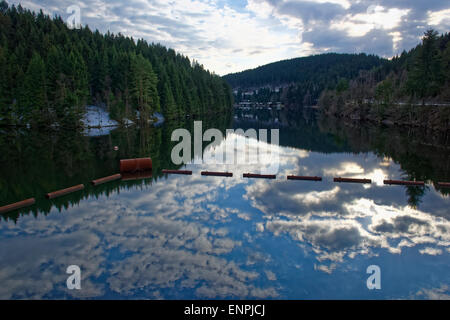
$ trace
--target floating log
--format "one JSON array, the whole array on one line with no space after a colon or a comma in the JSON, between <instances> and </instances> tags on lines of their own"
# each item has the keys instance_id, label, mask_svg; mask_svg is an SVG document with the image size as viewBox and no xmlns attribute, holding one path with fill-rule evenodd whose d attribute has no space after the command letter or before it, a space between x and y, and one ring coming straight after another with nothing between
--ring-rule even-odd
<instances>
[{"instance_id":1,"label":"floating log","mask_svg":"<svg viewBox=\"0 0 450 320\"><path fill-rule=\"evenodd\" d=\"M22 201L7 205L0 207L0 214L1 214L14 210L29 206L35 204L35 198L31 198Z\"/></svg>"},{"instance_id":2,"label":"floating log","mask_svg":"<svg viewBox=\"0 0 450 320\"><path fill-rule=\"evenodd\" d=\"M162 173L169 174L178 174L191 175L192 173L192 171L188 170L172 170L164 169L163 168Z\"/></svg>"},{"instance_id":3,"label":"floating log","mask_svg":"<svg viewBox=\"0 0 450 320\"><path fill-rule=\"evenodd\" d=\"M151 170L149 171L142 171L131 173L123 173L122 176L122 181L126 181L142 179L152 178L152 172Z\"/></svg>"},{"instance_id":4,"label":"floating log","mask_svg":"<svg viewBox=\"0 0 450 320\"><path fill-rule=\"evenodd\" d=\"M84 189L84 185L82 184L60 190L54 192L48 193L45 195L47 199L51 199L55 198L72 193L78 191L82 190Z\"/></svg>"},{"instance_id":5,"label":"floating log","mask_svg":"<svg viewBox=\"0 0 450 320\"><path fill-rule=\"evenodd\" d=\"M244 173L243 176L245 178L258 178L271 179L275 179L276 177L276 175L272 175L256 174L248 173Z\"/></svg>"},{"instance_id":6,"label":"floating log","mask_svg":"<svg viewBox=\"0 0 450 320\"><path fill-rule=\"evenodd\" d=\"M385 184L392 185L406 185L419 186L423 186L424 184L424 182L422 181L412 181L394 180L383 180L384 185Z\"/></svg>"},{"instance_id":7,"label":"floating log","mask_svg":"<svg viewBox=\"0 0 450 320\"><path fill-rule=\"evenodd\" d=\"M338 178L334 178L334 182L338 182L353 183L371 183L371 179L367 179L351 178L346 178L336 177Z\"/></svg>"},{"instance_id":8,"label":"floating log","mask_svg":"<svg viewBox=\"0 0 450 320\"><path fill-rule=\"evenodd\" d=\"M302 176L288 175L287 178L289 180L298 180L315 181L322 181L322 177L314 176Z\"/></svg>"},{"instance_id":9,"label":"floating log","mask_svg":"<svg viewBox=\"0 0 450 320\"><path fill-rule=\"evenodd\" d=\"M120 172L131 172L142 171L151 170L152 168L152 159L150 158L138 158L134 159L124 159L120 160Z\"/></svg>"},{"instance_id":10,"label":"floating log","mask_svg":"<svg viewBox=\"0 0 450 320\"><path fill-rule=\"evenodd\" d=\"M445 188L450 188L450 182L438 182L438 186Z\"/></svg>"},{"instance_id":11,"label":"floating log","mask_svg":"<svg viewBox=\"0 0 450 320\"><path fill-rule=\"evenodd\" d=\"M201 175L206 176L219 176L232 177L233 175L233 173L229 172L213 172L207 171L203 171L202 170Z\"/></svg>"},{"instance_id":12,"label":"floating log","mask_svg":"<svg viewBox=\"0 0 450 320\"><path fill-rule=\"evenodd\" d=\"M112 181L118 180L121 179L122 175L120 174L116 174L114 175L113 175L101 178L91 181L91 183L95 186Z\"/></svg>"}]
</instances>

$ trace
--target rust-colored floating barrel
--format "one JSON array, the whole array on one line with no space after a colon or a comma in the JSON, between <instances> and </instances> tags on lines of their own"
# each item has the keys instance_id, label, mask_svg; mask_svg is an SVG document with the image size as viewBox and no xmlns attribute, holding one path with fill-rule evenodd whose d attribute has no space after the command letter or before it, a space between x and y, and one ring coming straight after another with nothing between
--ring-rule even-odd
<instances>
[{"instance_id":1,"label":"rust-colored floating barrel","mask_svg":"<svg viewBox=\"0 0 450 320\"><path fill-rule=\"evenodd\" d=\"M297 180L314 181L322 181L322 177L314 176L304 176L288 175L287 178L289 180Z\"/></svg>"},{"instance_id":2,"label":"rust-colored floating barrel","mask_svg":"<svg viewBox=\"0 0 450 320\"><path fill-rule=\"evenodd\" d=\"M64 189L49 193L46 194L46 198L51 199L55 198L72 193L78 191L83 190L85 185L81 184L79 185L78 185Z\"/></svg>"},{"instance_id":3,"label":"rust-colored floating barrel","mask_svg":"<svg viewBox=\"0 0 450 320\"><path fill-rule=\"evenodd\" d=\"M131 172L142 171L151 170L152 168L152 159L150 158L138 158L134 159L124 159L120 160L120 172Z\"/></svg>"},{"instance_id":4,"label":"rust-colored floating barrel","mask_svg":"<svg viewBox=\"0 0 450 320\"><path fill-rule=\"evenodd\" d=\"M422 181L413 181L395 180L383 180L384 184L393 185L404 185L419 186L423 186L424 184L424 182Z\"/></svg>"},{"instance_id":5,"label":"rust-colored floating barrel","mask_svg":"<svg viewBox=\"0 0 450 320\"><path fill-rule=\"evenodd\" d=\"M268 175L262 174L256 174L248 173L244 173L243 176L245 178L256 178L271 179L275 179L276 177L276 175L272 175L266 174Z\"/></svg>"},{"instance_id":6,"label":"rust-colored floating barrel","mask_svg":"<svg viewBox=\"0 0 450 320\"><path fill-rule=\"evenodd\" d=\"M152 171L150 170L148 171L142 171L130 173L123 173L122 176L122 181L126 181L142 179L152 178Z\"/></svg>"},{"instance_id":7,"label":"rust-colored floating barrel","mask_svg":"<svg viewBox=\"0 0 450 320\"><path fill-rule=\"evenodd\" d=\"M35 204L35 198L31 198L22 201L7 205L0 207L0 214L8 212L14 210L26 207Z\"/></svg>"},{"instance_id":8,"label":"rust-colored floating barrel","mask_svg":"<svg viewBox=\"0 0 450 320\"><path fill-rule=\"evenodd\" d=\"M201 174L203 176L217 176L232 177L233 175L233 173L229 172L216 172L206 171L202 171Z\"/></svg>"},{"instance_id":9,"label":"rust-colored floating barrel","mask_svg":"<svg viewBox=\"0 0 450 320\"><path fill-rule=\"evenodd\" d=\"M438 182L438 186L445 188L450 188L450 182Z\"/></svg>"},{"instance_id":10,"label":"rust-colored floating barrel","mask_svg":"<svg viewBox=\"0 0 450 320\"><path fill-rule=\"evenodd\" d=\"M191 175L192 173L192 171L188 170L172 170L164 169L163 168L162 173L169 174L178 174Z\"/></svg>"},{"instance_id":11,"label":"rust-colored floating barrel","mask_svg":"<svg viewBox=\"0 0 450 320\"><path fill-rule=\"evenodd\" d=\"M336 177L338 178L334 178L334 182L338 182L353 183L371 183L371 179L367 179L353 178L346 178Z\"/></svg>"},{"instance_id":12,"label":"rust-colored floating barrel","mask_svg":"<svg viewBox=\"0 0 450 320\"><path fill-rule=\"evenodd\" d=\"M122 175L120 174L116 174L114 175L113 175L97 179L92 181L91 183L95 186L112 181L118 180L121 179Z\"/></svg>"}]
</instances>

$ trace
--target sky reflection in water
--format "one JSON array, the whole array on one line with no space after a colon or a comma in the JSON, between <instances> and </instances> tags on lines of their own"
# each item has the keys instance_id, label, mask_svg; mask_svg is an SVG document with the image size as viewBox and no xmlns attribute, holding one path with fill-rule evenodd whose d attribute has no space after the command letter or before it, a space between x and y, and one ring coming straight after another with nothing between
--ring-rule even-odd
<instances>
[{"instance_id":1,"label":"sky reflection in water","mask_svg":"<svg viewBox=\"0 0 450 320\"><path fill-rule=\"evenodd\" d=\"M60 212L54 207L48 215L23 215L16 221L0 221L0 298L128 298L173 299L214 298L285 299L341 299L450 298L450 223L448 219L449 198L440 194L431 186L416 209L409 206L404 186L383 186L382 179L400 177L402 173L399 166L387 158L380 158L371 152L362 154L336 153L326 154L288 147L274 147L279 154L280 166L277 180L243 179L241 173L259 170L258 165L204 165L188 164L186 168L194 171L192 176L167 176L146 186L137 186L106 196L92 197ZM66 267L73 264L80 265L82 272L82 290L66 290ZM368 290L366 286L366 268L373 263L381 267L382 290ZM338 183L331 181L334 176L371 178L374 182L369 185ZM316 175L325 177L323 182L286 181L288 174ZM229 170L235 174L232 178L200 176L202 170Z\"/></svg>"}]
</instances>

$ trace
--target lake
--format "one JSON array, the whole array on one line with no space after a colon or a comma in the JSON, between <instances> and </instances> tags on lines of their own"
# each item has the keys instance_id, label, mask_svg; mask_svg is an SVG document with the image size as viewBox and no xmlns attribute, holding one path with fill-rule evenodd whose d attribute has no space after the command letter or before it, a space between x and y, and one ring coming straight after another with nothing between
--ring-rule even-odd
<instances>
[{"instance_id":1,"label":"lake","mask_svg":"<svg viewBox=\"0 0 450 320\"><path fill-rule=\"evenodd\" d=\"M171 150L177 142L170 141L173 129L184 128L193 133L193 120L178 122L168 121L159 128L120 128L101 136L86 136L81 132L16 130L0 129L0 206L32 197L36 197L36 205L0 215L0 299L7 299L292 299L450 299L450 190L437 186L438 181L450 181L450 145L448 137L415 129L365 126L318 117L313 111L292 115L281 112L261 112L203 119L203 129L216 128L225 133L228 128L279 129L279 146L257 141L279 155L277 179L245 179L241 174L260 170L259 164L197 164L194 158L186 165L175 165L171 160ZM94 187L89 183L93 179L118 173L120 159L147 156L153 158L152 174L125 181L117 181ZM66 268L75 264L81 269L81 290L68 290ZM46 200L44 193L84 183L85 190L57 199ZM425 187L383 185L383 179L425 180ZM368 266L379 266L380 289L368 289ZM371 178L372 184L342 183L333 182L333 177ZM292 174L324 177L322 181L292 181L285 178ZM233 172L233 177L209 177L199 175L202 170ZM165 175L161 169L185 169L194 171L192 175ZM239 134L229 133L223 144L242 138Z\"/></svg>"}]
</instances>

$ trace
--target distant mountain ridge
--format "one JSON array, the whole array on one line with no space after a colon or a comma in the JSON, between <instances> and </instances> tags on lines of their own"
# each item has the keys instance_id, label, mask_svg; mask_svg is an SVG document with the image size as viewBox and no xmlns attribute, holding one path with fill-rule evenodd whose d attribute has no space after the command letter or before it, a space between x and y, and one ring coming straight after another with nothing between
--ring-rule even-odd
<instances>
[{"instance_id":1,"label":"distant mountain ridge","mask_svg":"<svg viewBox=\"0 0 450 320\"><path fill-rule=\"evenodd\" d=\"M330 77L344 77L348 78L357 75L359 70L366 70L382 64L388 60L372 55L368 55L364 53L354 54L324 53L326 54L321 54L273 62L256 68L228 74L222 77L234 88L240 87L245 88L269 85L275 85L285 83L293 83L300 82L319 77L319 74L326 72Z\"/></svg>"},{"instance_id":2,"label":"distant mountain ridge","mask_svg":"<svg viewBox=\"0 0 450 320\"><path fill-rule=\"evenodd\" d=\"M358 76L360 70L370 70L388 63L388 60L379 57L374 55L368 55L364 53L356 54L349 54L327 53L312 56L296 58L275 62L252 69L230 74L223 76L230 86L236 90L240 89L244 91L250 88L272 87L277 86L288 88L287 90L283 90L284 95L280 93L276 98L271 94L270 100L282 99L291 103L298 103L302 104L306 96L305 104L315 103L324 89L334 89L342 79L352 79ZM240 97L235 97L238 101Z\"/></svg>"}]
</instances>

